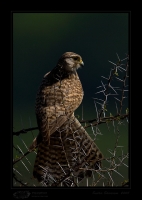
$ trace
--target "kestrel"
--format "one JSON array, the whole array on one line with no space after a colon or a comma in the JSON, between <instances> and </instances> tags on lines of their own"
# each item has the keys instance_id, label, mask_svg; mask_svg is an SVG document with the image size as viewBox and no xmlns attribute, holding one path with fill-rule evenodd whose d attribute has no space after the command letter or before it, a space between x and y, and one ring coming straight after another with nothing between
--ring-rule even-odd
<instances>
[{"instance_id":1,"label":"kestrel","mask_svg":"<svg viewBox=\"0 0 142 200\"><path fill-rule=\"evenodd\" d=\"M81 103L84 95L83 88L77 73L77 69L84 65L81 56L73 52L65 52L58 61L56 66L49 72L45 75L41 84L38 91L36 99L36 114L37 122L39 130L39 134L35 140L34 139L33 146L38 144L38 149L37 154L34 165L33 176L36 178L46 186L58 185L62 180L63 186L75 186L72 178L70 177L81 179L85 176L91 176L91 169L99 169L103 156L99 149L95 143L83 127L75 116L74 113Z\"/></svg>"}]
</instances>

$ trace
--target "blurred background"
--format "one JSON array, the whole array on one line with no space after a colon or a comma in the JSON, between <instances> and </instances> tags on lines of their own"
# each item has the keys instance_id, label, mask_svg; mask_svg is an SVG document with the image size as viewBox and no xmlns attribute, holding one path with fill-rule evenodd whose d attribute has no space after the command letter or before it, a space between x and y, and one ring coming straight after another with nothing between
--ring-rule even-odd
<instances>
[{"instance_id":1,"label":"blurred background","mask_svg":"<svg viewBox=\"0 0 142 200\"><path fill-rule=\"evenodd\" d=\"M84 97L82 105L76 110L75 114L80 116L82 120L82 107L83 109L83 119L89 119L96 118L96 114L93 97L96 97L97 87L101 85L101 76L109 77L110 69L114 66L107 61L109 60L115 63L118 59L116 53L119 55L120 59L124 59L128 53L129 33L128 21L129 17L128 13L13 13L13 123L14 131L37 126L35 115L35 100L37 91L40 84L45 73L53 69L62 54L67 51L71 51L80 54L84 62L84 68L77 70L84 90ZM100 148L105 155L108 155L107 149L112 147L113 149L116 137L113 132L109 132L106 126L101 127L103 136L98 136L97 143ZM124 146L124 152L128 152L128 126L127 123L122 126L121 135L119 141L122 146ZM113 98L108 103L110 112L114 115L116 114L115 103ZM32 133L30 136L24 135L22 136L28 147L33 139ZM123 108L124 113L127 106L127 100ZM14 142L18 143L19 140L15 135ZM124 172L127 179L127 168ZM34 162L34 158L32 157L30 162ZM87 131L91 134L91 129Z\"/></svg>"}]
</instances>

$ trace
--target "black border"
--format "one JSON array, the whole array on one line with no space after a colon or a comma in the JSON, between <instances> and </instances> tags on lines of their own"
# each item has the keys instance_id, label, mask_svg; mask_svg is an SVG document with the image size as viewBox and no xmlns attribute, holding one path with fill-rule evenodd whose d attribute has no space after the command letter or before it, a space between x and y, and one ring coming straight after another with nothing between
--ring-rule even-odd
<instances>
[{"instance_id":1,"label":"black border","mask_svg":"<svg viewBox=\"0 0 142 200\"><path fill-rule=\"evenodd\" d=\"M64 199L66 196L66 192L69 198L70 197L76 198L76 195L82 197L86 196L91 197L101 196L103 195L110 196L121 195L126 197L129 194L131 194L131 162L131 155L130 157L129 162L130 170L129 168L130 186L128 187L123 187L125 188L119 187L114 187L112 188L108 187L102 188L104 187L97 187L93 188L89 187L71 188L45 188L35 187L37 188L31 187L24 187L26 188L18 187L13 187L12 184L12 160L13 162L12 153L12 149L13 149L11 141L13 141L12 133L13 125L13 97L12 93L13 89L13 81L12 83L13 75L13 24L13 13L42 13L47 13L51 12L56 13L66 13L65 11L20 11L11 10L10 13L10 64L11 68L10 73L10 97L11 103L10 101L11 109L10 107L11 112L10 115L11 126L10 130L11 134L11 139L9 147L10 147L10 154L11 152L10 158L11 156L10 163L10 184L10 189L11 197L15 197L12 195L16 192L27 191L30 193L29 199L31 196L33 200L35 194L35 198L37 199L38 194L40 199L42 196L47 197L54 199L54 197L60 197ZM98 11L77 11L77 13L101 13L99 12L106 13L104 12L119 13L129 13L129 53L131 59L131 12L130 10L120 11L109 11L111 10L105 11L100 11L102 10ZM130 156L131 154L131 150L130 146L131 142L131 134L130 132L129 141L129 150ZM67 11L68 14L69 12L71 13L76 11ZM131 101L129 101L129 105L131 106ZM130 62L130 68L131 66L131 60ZM128 96L131 96L130 92ZM132 130L129 126L129 130ZM130 86L131 88L131 83ZM130 113L131 115L131 110Z\"/></svg>"}]
</instances>

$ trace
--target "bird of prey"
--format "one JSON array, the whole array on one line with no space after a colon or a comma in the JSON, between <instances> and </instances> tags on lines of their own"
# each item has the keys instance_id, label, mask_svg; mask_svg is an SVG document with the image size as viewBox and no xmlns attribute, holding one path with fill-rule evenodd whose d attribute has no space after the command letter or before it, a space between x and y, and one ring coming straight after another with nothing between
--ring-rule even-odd
<instances>
[{"instance_id":1,"label":"bird of prey","mask_svg":"<svg viewBox=\"0 0 142 200\"><path fill-rule=\"evenodd\" d=\"M58 186L61 181L63 186L77 186L73 180L74 179L83 179L84 176L91 176L91 169L99 169L101 165L101 161L103 157L101 152L95 143L89 135L75 116L74 113L81 103L84 95L83 89L79 77L77 73L77 69L83 66L84 64L81 56L73 52L65 52L60 58L55 67L51 71L44 75L44 77L38 91L36 99L36 104L35 108L37 121L39 132L37 138L33 141L32 148L37 145L38 149L33 171L33 175L38 181L43 183L43 185L48 186Z\"/></svg>"}]
</instances>

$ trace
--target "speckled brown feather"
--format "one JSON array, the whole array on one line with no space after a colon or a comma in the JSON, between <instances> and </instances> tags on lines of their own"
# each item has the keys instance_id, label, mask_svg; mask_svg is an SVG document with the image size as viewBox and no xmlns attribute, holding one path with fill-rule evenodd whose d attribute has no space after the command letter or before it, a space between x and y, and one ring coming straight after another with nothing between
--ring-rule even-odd
<instances>
[{"instance_id":1,"label":"speckled brown feather","mask_svg":"<svg viewBox=\"0 0 142 200\"><path fill-rule=\"evenodd\" d=\"M95 167L95 165L99 163L102 158L102 154L94 142L79 122L74 116L74 111L78 108L82 101L83 97L83 91L81 83L77 74L76 69L82 64L82 59L79 55L72 52L65 52L59 60L56 67L50 72L45 75L43 79L42 83L37 94L36 103L36 113L39 130L38 149L33 172L34 177L41 181L46 185L52 185L50 184L57 181L60 179L71 170L76 177L83 172L80 168L88 168ZM73 67L67 66L66 62L73 63Z\"/></svg>"},{"instance_id":2,"label":"speckled brown feather","mask_svg":"<svg viewBox=\"0 0 142 200\"><path fill-rule=\"evenodd\" d=\"M78 177L83 171L83 170L79 168L85 168L88 170L92 168L96 169L99 167L94 165L99 162L103 158L102 154L97 146L82 126L77 119L73 116L68 120L55 132L51 135L50 140L50 145L48 145L44 142L41 142L39 146L34 168L34 175L39 181L43 181L48 180L49 185L55 181L57 181L66 174L70 172L70 170L73 171L73 176Z\"/></svg>"},{"instance_id":3,"label":"speckled brown feather","mask_svg":"<svg viewBox=\"0 0 142 200\"><path fill-rule=\"evenodd\" d=\"M82 101L83 96L83 92L81 83L77 74L72 74L70 75L66 78L56 82L56 78L54 83L50 82L51 79L52 81L52 72L45 76L39 90L36 101L36 113L39 129L43 136L44 140L48 140L50 135L54 132L56 131L57 127L59 127L64 124L64 123L70 116L78 107Z\"/></svg>"}]
</instances>

